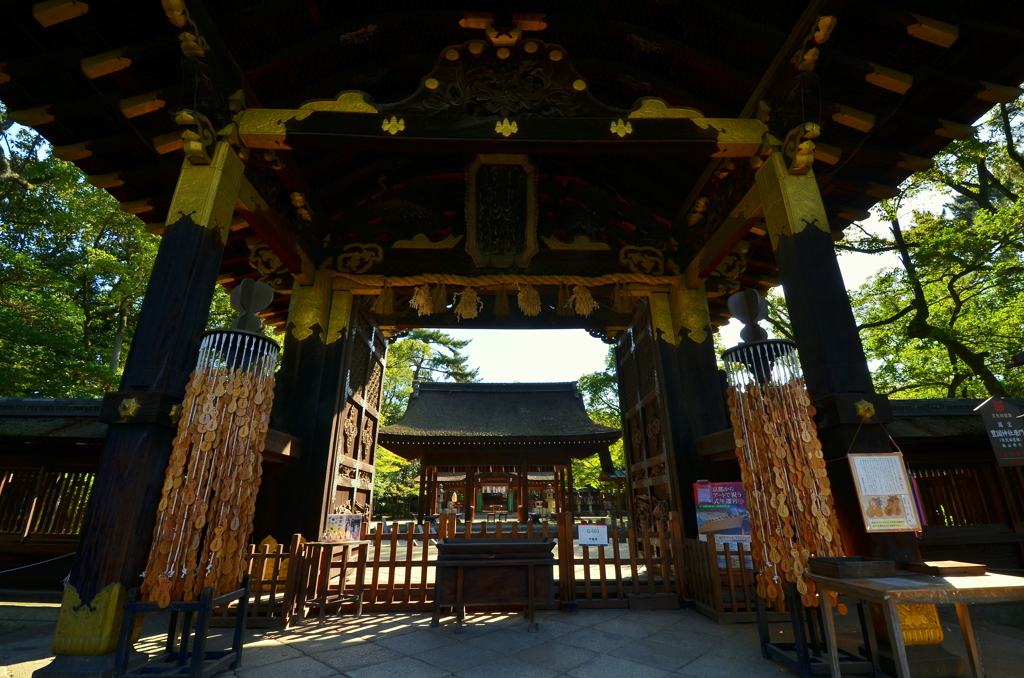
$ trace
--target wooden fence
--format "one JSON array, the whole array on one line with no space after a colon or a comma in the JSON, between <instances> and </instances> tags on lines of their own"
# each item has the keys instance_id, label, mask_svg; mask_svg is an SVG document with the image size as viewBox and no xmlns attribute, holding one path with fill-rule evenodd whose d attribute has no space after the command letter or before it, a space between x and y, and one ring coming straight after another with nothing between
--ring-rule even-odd
<instances>
[{"instance_id":1,"label":"wooden fence","mask_svg":"<svg viewBox=\"0 0 1024 678\"><path fill-rule=\"evenodd\" d=\"M574 538L577 528L570 514L558 514L554 523L457 523L454 516L442 516L437 524L397 523L364 525L362 537L369 542L363 593L363 611L425 611L433 609L437 539L449 538L549 538L555 542L557 562L555 568L556 608L565 605L583 608L629 607L632 601L645 607L656 606L678 607L687 590L684 586L683 548L678 517L671 514L667 522L652 529L609 525L609 543L605 546L579 546ZM248 627L288 626L296 621L301 608L298 599L302 576L315 577L319 574L306 562L304 542L295 534L288 549L281 545L251 546L246 558L248 572L252 575ZM356 593L357 583L353 577L342 583L336 575L329 585L334 592ZM227 624L233 620L234 608L222 608L215 612L216 623Z\"/></svg>"},{"instance_id":2,"label":"wooden fence","mask_svg":"<svg viewBox=\"0 0 1024 678\"><path fill-rule=\"evenodd\" d=\"M21 543L42 540L49 542L65 541L73 547L80 532L85 510L95 477L95 473L76 470L65 470L42 467L37 469L0 469L0 539Z\"/></svg>"},{"instance_id":3,"label":"wooden fence","mask_svg":"<svg viewBox=\"0 0 1024 678\"><path fill-rule=\"evenodd\" d=\"M753 568L749 561L751 554L749 545L741 542L722 542L717 544L714 535L708 535L708 540L683 539L683 575L696 610L720 624L756 621L755 582ZM768 621L786 621L785 604L774 605L769 601Z\"/></svg>"},{"instance_id":4,"label":"wooden fence","mask_svg":"<svg viewBox=\"0 0 1024 678\"><path fill-rule=\"evenodd\" d=\"M432 609L434 597L434 565L437 553L433 540L448 538L549 538L555 540L557 562L555 573L557 604L572 604L581 607L627 607L633 597L668 596L677 602L685 595L681 559L674 556L682 552L678 518L674 516L654 533L643 527L638 533L633 528L621 529L615 524L609 526L609 544L605 546L579 546L574 539L575 526L570 514L558 514L554 523L457 523L455 516L441 516L437 524L419 526L412 523L387 526L381 523L364 526L364 538L370 542L364 593L364 609L406 611ZM355 582L347 582L345 592L355 592Z\"/></svg>"},{"instance_id":5,"label":"wooden fence","mask_svg":"<svg viewBox=\"0 0 1024 678\"><path fill-rule=\"evenodd\" d=\"M290 545L264 543L260 545L250 545L245 558L246 570L250 575L250 597L247 612L246 626L250 628L283 628L292 625L298 612L298 592L304 551L302 537L297 534L292 537ZM236 603L213 609L211 626L233 626L237 608Z\"/></svg>"}]
</instances>

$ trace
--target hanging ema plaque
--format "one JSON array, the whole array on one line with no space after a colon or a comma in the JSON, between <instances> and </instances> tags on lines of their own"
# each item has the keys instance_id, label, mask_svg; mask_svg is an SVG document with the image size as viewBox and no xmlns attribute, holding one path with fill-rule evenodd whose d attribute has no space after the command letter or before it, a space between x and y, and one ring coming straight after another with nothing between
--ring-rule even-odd
<instances>
[{"instance_id":1,"label":"hanging ema plaque","mask_svg":"<svg viewBox=\"0 0 1024 678\"><path fill-rule=\"evenodd\" d=\"M998 397L991 397L974 410L980 413L999 466L1024 466L1024 419L1020 418L1021 410L1012 404Z\"/></svg>"}]
</instances>

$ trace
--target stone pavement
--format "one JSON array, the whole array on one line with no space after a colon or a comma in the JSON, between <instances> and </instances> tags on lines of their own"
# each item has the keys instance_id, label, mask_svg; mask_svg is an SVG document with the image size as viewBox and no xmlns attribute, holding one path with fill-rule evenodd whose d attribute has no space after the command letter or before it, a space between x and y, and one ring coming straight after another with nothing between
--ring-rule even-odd
<instances>
[{"instance_id":1,"label":"stone pavement","mask_svg":"<svg viewBox=\"0 0 1024 678\"><path fill-rule=\"evenodd\" d=\"M336 616L320 627L313 621L288 630L247 630L243 667L220 675L244 678L327 678L345 675L351 678L440 678L453 675L462 678L549 678L564 675L580 678L656 678L667 675L716 678L796 675L780 664L760 657L754 624L719 626L692 610L666 611L586 610L577 613L539 612L539 633L528 634L521 613L470 613L464 633L456 635L450 617L437 628L429 628L429 614L366 614L360 619ZM32 671L48 663L50 634L23 632L0 639L0 677L29 678ZM1024 655L1024 639L977 629L988 678L1019 676L1019 658ZM163 644L157 617L148 621L138 650L156 653ZM958 627L945 622L948 650L963 654ZM224 647L230 642L230 629L214 629L209 647Z\"/></svg>"}]
</instances>

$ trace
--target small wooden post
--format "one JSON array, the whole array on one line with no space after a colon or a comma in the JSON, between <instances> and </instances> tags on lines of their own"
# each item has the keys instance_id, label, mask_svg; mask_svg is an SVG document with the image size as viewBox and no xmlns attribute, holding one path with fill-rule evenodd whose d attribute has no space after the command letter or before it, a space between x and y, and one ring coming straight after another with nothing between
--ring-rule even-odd
<instances>
[{"instance_id":1,"label":"small wooden post","mask_svg":"<svg viewBox=\"0 0 1024 678\"><path fill-rule=\"evenodd\" d=\"M566 477L565 475L566 487L567 506L566 510L571 516L575 515L576 506L574 484L572 469L571 465L566 467Z\"/></svg>"},{"instance_id":2,"label":"small wooden post","mask_svg":"<svg viewBox=\"0 0 1024 678\"><path fill-rule=\"evenodd\" d=\"M428 469L423 460L421 460L419 479L418 502L417 524L422 525L424 521L424 516L427 511L427 487Z\"/></svg>"},{"instance_id":3,"label":"small wooden post","mask_svg":"<svg viewBox=\"0 0 1024 678\"><path fill-rule=\"evenodd\" d=\"M525 465L519 465L516 469L518 483L517 492L517 523L525 523L528 519L529 509L528 486L528 467Z\"/></svg>"},{"instance_id":4,"label":"small wooden post","mask_svg":"<svg viewBox=\"0 0 1024 678\"><path fill-rule=\"evenodd\" d=\"M467 525L471 525L475 517L476 491L476 467L472 465L466 466L466 495L463 501L465 508L465 518Z\"/></svg>"}]
</instances>

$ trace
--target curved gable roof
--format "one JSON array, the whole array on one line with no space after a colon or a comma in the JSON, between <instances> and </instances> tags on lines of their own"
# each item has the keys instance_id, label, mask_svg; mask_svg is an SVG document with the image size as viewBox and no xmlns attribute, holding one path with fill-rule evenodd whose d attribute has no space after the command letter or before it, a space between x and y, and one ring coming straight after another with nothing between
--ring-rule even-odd
<instances>
[{"instance_id":1,"label":"curved gable roof","mask_svg":"<svg viewBox=\"0 0 1024 678\"><path fill-rule=\"evenodd\" d=\"M582 442L601 440L615 441L622 433L617 429L597 424L588 417L575 382L547 383L445 383L423 382L416 385L405 414L399 421L381 430L381 444L398 443L414 438L437 438L531 440Z\"/></svg>"}]
</instances>

